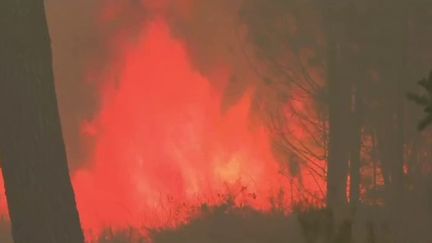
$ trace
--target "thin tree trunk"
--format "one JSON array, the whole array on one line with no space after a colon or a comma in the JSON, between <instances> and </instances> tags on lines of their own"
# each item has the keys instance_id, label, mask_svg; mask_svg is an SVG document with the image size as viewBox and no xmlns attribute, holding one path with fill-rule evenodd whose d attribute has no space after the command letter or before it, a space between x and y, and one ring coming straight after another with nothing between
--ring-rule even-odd
<instances>
[{"instance_id":1,"label":"thin tree trunk","mask_svg":"<svg viewBox=\"0 0 432 243\"><path fill-rule=\"evenodd\" d=\"M376 159L377 159L375 155L377 152L376 135L376 133L373 129L372 131L372 149L374 156L372 157L373 165L373 189L376 190L377 188L377 164Z\"/></svg>"},{"instance_id":2,"label":"thin tree trunk","mask_svg":"<svg viewBox=\"0 0 432 243\"><path fill-rule=\"evenodd\" d=\"M56 99L52 68L52 61L49 34L44 11L43 0L0 0L0 28L2 32L0 40L0 110L2 114L0 121L0 155L2 162L6 193L12 227L12 233L15 243L79 243L84 241L69 175L67 162Z\"/></svg>"},{"instance_id":3,"label":"thin tree trunk","mask_svg":"<svg viewBox=\"0 0 432 243\"><path fill-rule=\"evenodd\" d=\"M362 109L361 108L360 94L360 90L358 86L358 81L356 90L354 93L353 101L352 122L351 139L350 162L350 179L351 177L350 186L350 201L351 207L355 207L359 201L360 195L360 160L361 138L361 124L360 122Z\"/></svg>"},{"instance_id":4,"label":"thin tree trunk","mask_svg":"<svg viewBox=\"0 0 432 243\"><path fill-rule=\"evenodd\" d=\"M400 41L400 60L397 64L399 72L397 75L397 80L396 99L395 103L396 107L395 111L396 123L396 127L395 132L396 136L395 143L395 153L394 184L395 182L393 194L394 199L399 201L400 195L403 189L404 181L404 147L405 141L404 134L405 130L404 125L405 114L404 110L405 98L405 88L404 83L407 78L407 67L406 69L408 58L407 60L408 46L407 39L409 34L407 4L401 4L399 11L402 11L399 13L400 19L400 26L402 30L402 37Z\"/></svg>"}]
</instances>

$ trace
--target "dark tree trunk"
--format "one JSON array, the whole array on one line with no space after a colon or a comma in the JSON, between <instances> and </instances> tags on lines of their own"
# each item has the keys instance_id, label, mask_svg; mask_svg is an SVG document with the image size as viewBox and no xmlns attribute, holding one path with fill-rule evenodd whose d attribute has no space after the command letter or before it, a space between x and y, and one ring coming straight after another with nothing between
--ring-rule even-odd
<instances>
[{"instance_id":1,"label":"dark tree trunk","mask_svg":"<svg viewBox=\"0 0 432 243\"><path fill-rule=\"evenodd\" d=\"M339 9L331 9L327 14L327 61L327 72L329 103L329 144L328 157L327 180L327 204L337 219L346 207L347 199L346 191L349 155L349 147L346 136L350 129L348 119L350 114L351 92L351 88L341 71L341 65L343 65L341 35L343 29L342 22L337 19Z\"/></svg>"},{"instance_id":2,"label":"dark tree trunk","mask_svg":"<svg viewBox=\"0 0 432 243\"><path fill-rule=\"evenodd\" d=\"M395 65L397 69L396 86L395 115L396 119L395 140L395 162L393 172L394 170L394 181L393 200L399 201L404 188L404 165L405 153L404 149L405 139L405 128L404 124L405 116L404 108L405 100L405 80L407 80L407 65L408 60L407 56L408 52L408 43L407 39L409 34L408 17L408 13L409 3L401 3L398 7L398 15L400 20L399 24L402 38L400 38L399 47L400 53L399 58L396 58L396 63Z\"/></svg>"},{"instance_id":3,"label":"dark tree trunk","mask_svg":"<svg viewBox=\"0 0 432 243\"><path fill-rule=\"evenodd\" d=\"M0 110L2 114L0 121L0 154L2 162L6 193L12 227L12 233L15 243L79 243L84 241L69 175L57 104L53 77L51 49L43 2L43 0L0 0L0 25L2 33L0 37Z\"/></svg>"},{"instance_id":4,"label":"dark tree trunk","mask_svg":"<svg viewBox=\"0 0 432 243\"><path fill-rule=\"evenodd\" d=\"M357 202L359 195L359 191L354 188L359 188L360 178L359 170L360 168L360 116L358 104L359 97L358 90L358 80L359 66L356 59L357 53L355 46L357 44L351 30L356 12L355 6L350 2L345 2L335 1L327 6L326 19L327 51L327 74L329 105L329 142L327 176L327 206L331 210L333 217L333 237L336 237L330 242L350 242L351 238L352 215L348 207L347 199L347 181L349 174L351 179L351 201L354 197Z\"/></svg>"},{"instance_id":5,"label":"dark tree trunk","mask_svg":"<svg viewBox=\"0 0 432 243\"><path fill-rule=\"evenodd\" d=\"M349 30L351 32L348 34L350 42L349 56L346 58L346 62L349 62L349 66L346 70L350 85L351 91L351 106L349 118L347 120L350 124L350 130L347 135L347 139L350 146L349 153L350 195L350 205L352 209L355 209L360 199L360 190L361 176L360 172L361 164L361 143L362 137L361 137L363 122L363 108L365 88L365 82L367 79L367 66L364 60L364 55L361 51L362 39L363 18L361 17L361 13L354 5L350 14Z\"/></svg>"},{"instance_id":6,"label":"dark tree trunk","mask_svg":"<svg viewBox=\"0 0 432 243\"><path fill-rule=\"evenodd\" d=\"M394 202L394 196L399 193L402 188L403 166L403 159L404 155L403 148L403 128L402 124L403 114L400 100L404 97L399 92L398 88L389 88L384 91L382 96L389 100L383 101L384 107L377 111L377 112L381 113L378 130L379 147L381 151L381 156L382 168L386 192L386 198L388 203ZM388 87L392 87L390 83L396 83L397 87L397 75L391 75L387 74L385 79L381 81ZM400 70L399 66L395 67ZM396 71L388 71L392 73Z\"/></svg>"},{"instance_id":7,"label":"dark tree trunk","mask_svg":"<svg viewBox=\"0 0 432 243\"><path fill-rule=\"evenodd\" d=\"M403 123L404 119L404 101L405 97L404 92L403 82L406 76L406 62L407 46L406 39L408 35L407 31L408 27L407 25L408 21L405 11L409 6L405 3L391 4L392 7L385 11L379 12L381 16L391 16L389 17L384 17L382 21L382 28L388 31L380 38L387 41L382 43L392 43L390 44L383 44L377 47L382 49L387 48L388 52L380 55L388 57L380 59L380 68L383 74L382 93L384 108L385 111L377 111L388 113L382 117L381 134L382 146L384 147L382 160L383 164L383 171L385 175L386 183L387 199L388 203L396 203L398 200L398 195L402 192L403 184L404 142L404 127Z\"/></svg>"},{"instance_id":8,"label":"dark tree trunk","mask_svg":"<svg viewBox=\"0 0 432 243\"><path fill-rule=\"evenodd\" d=\"M404 110L403 106L404 104L403 100L405 96L402 86L402 80L399 80L403 77L406 77L405 73L402 72L397 81L398 82L397 86L398 86L396 93L396 107L395 112L396 122L395 135L395 145L394 143L395 152L394 165L392 169L393 173L393 179L392 200L396 200L399 201L399 197L403 190L404 180L404 118ZM406 70L403 64L399 70L403 72Z\"/></svg>"}]
</instances>

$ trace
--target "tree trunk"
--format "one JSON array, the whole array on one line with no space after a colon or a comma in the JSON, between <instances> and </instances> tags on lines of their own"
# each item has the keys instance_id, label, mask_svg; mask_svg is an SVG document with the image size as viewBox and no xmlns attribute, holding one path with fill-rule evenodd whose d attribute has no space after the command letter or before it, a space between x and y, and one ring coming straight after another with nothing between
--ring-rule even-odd
<instances>
[{"instance_id":1,"label":"tree trunk","mask_svg":"<svg viewBox=\"0 0 432 243\"><path fill-rule=\"evenodd\" d=\"M342 56L341 29L343 29L342 22L337 19L336 9L328 13L327 22L327 72L329 103L329 146L328 157L327 180L327 204L336 218L340 217L346 207L347 199L346 191L348 167L349 155L349 148L346 136L350 129L348 120L350 112L351 96L351 88L349 83L344 77L341 71L343 63Z\"/></svg>"},{"instance_id":2,"label":"tree trunk","mask_svg":"<svg viewBox=\"0 0 432 243\"><path fill-rule=\"evenodd\" d=\"M0 155L2 160L4 181L12 228L12 233L15 243L79 243L84 241L69 175L57 104L53 77L51 49L43 2L43 0L0 0L0 25L2 33L0 40L0 110L3 114L0 120Z\"/></svg>"},{"instance_id":3,"label":"tree trunk","mask_svg":"<svg viewBox=\"0 0 432 243\"><path fill-rule=\"evenodd\" d=\"M380 54L387 57L382 59L380 68L383 74L383 79L382 96L384 99L385 109L388 114L383 116L383 120L381 125L384 132L382 132L382 146L386 148L383 155L384 172L386 175L386 183L387 199L388 203L397 203L397 199L403 188L403 183L404 143L404 127L403 123L404 117L404 101L405 97L404 92L403 82L406 76L406 62L407 46L406 42L408 26L408 20L406 14L406 10L409 6L404 3L392 4L390 9L379 13L384 16L388 15L391 17L384 17L382 25L387 31L381 38L387 41L388 45L381 44L381 48L387 48L388 53Z\"/></svg>"},{"instance_id":4,"label":"tree trunk","mask_svg":"<svg viewBox=\"0 0 432 243\"><path fill-rule=\"evenodd\" d=\"M395 115L396 119L395 140L395 162L393 172L394 170L394 182L393 199L399 201L401 194L404 189L404 165L405 153L404 149L405 139L404 133L405 133L404 121L405 117L404 107L405 101L405 80L407 80L407 65L408 43L407 39L409 34L408 17L408 13L409 3L403 3L398 6L399 8L398 14L400 21L399 25L402 33L399 44L400 56L396 60L395 65L398 71L396 79L396 88Z\"/></svg>"},{"instance_id":5,"label":"tree trunk","mask_svg":"<svg viewBox=\"0 0 432 243\"><path fill-rule=\"evenodd\" d=\"M351 118L352 121L351 138L350 161L350 204L353 209L359 201L360 197L360 168L361 160L360 162L361 142L361 121L360 121L362 114L361 94L359 86L359 81L356 82L355 91L353 95L353 106Z\"/></svg>"}]
</instances>

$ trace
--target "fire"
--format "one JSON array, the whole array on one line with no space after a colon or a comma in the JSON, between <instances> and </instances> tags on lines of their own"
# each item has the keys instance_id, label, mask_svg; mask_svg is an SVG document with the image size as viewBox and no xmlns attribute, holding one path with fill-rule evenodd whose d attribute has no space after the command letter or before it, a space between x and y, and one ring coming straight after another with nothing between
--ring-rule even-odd
<instances>
[{"instance_id":1,"label":"fire","mask_svg":"<svg viewBox=\"0 0 432 243\"><path fill-rule=\"evenodd\" d=\"M82 122L82 135L84 143L89 145L90 155L85 167L71 172L78 208L87 239L91 240L106 228L119 230L131 227L141 229L144 234L148 228L173 227L188 222L202 204L213 206L223 203L225 199L221 194L234 197L238 206L246 204L263 212L272 208L272 199L280 197L282 191L287 192L282 199L287 210L292 202L293 197L298 197L301 192L293 187L293 182L297 182L303 188L316 188L316 183L305 169L298 178L288 178L273 152L271 136L264 124L252 121L252 98L256 92L251 86L238 102L228 109L222 109L223 89L213 84L228 84L231 74L230 67L215 67L210 78L202 74L193 65L185 43L173 36L172 31L163 17L155 17L151 21L143 22L133 39L126 40L119 35L112 38L116 59L107 71L101 74L104 80L100 88L100 109L93 118ZM123 13L107 9L101 21L108 21ZM6 204L3 196L0 201L0 209L6 213ZM298 138L305 137L301 131L294 129ZM162 8L163 4L151 6L158 9ZM299 109L303 109L302 104L295 104ZM111 1L112 6L117 6L115 1Z\"/></svg>"},{"instance_id":2,"label":"fire","mask_svg":"<svg viewBox=\"0 0 432 243\"><path fill-rule=\"evenodd\" d=\"M279 173L279 165L273 157L266 128L250 123L250 107L252 90L246 94L240 102L226 112L222 112L221 105L222 93L218 90L192 66L185 48L182 42L172 37L169 27L161 18L150 23L132 44L121 46L120 65L112 67L119 76L108 77L101 95L102 99L100 112L91 122L82 123L88 137L94 141L94 149L88 167L74 173L73 180L84 229L102 230L105 226L117 229L130 225L137 228L148 227L161 227L185 222L191 215L183 214L167 219L167 212L180 205L185 204L192 208L203 203L213 205L222 202L215 196L219 193L229 193L227 188L238 183L259 197L251 204L258 209L269 208L269 200L278 189L287 185L286 178ZM169 206L160 208L168 202L170 198ZM223 79L230 75L219 75Z\"/></svg>"}]
</instances>

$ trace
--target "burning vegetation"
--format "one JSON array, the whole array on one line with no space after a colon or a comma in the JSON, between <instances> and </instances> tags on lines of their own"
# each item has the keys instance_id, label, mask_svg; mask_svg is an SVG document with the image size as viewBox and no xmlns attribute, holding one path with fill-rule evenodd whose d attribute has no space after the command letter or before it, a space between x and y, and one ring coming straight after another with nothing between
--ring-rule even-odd
<instances>
[{"instance_id":1,"label":"burning vegetation","mask_svg":"<svg viewBox=\"0 0 432 243\"><path fill-rule=\"evenodd\" d=\"M407 242L430 243L432 236L428 230L432 224L431 133L426 129L419 133L416 128L423 112L405 96L416 90L416 83L432 66L431 39L432 4L424 1L356 1L324 3L318 0L134 0L78 1L64 4L54 0L46 0L47 16L53 43L54 71L71 178L82 229L87 242L213 243L220 242L324 242L328 243L363 242ZM4 192L0 198L0 241L10 242L8 204ZM430 122L430 96L410 94L410 99L425 107L428 116L419 124L424 129ZM425 78L420 84L430 93L430 86ZM78 9L83 9L81 19L74 20ZM57 14L74 8L74 14Z\"/></svg>"}]
</instances>

